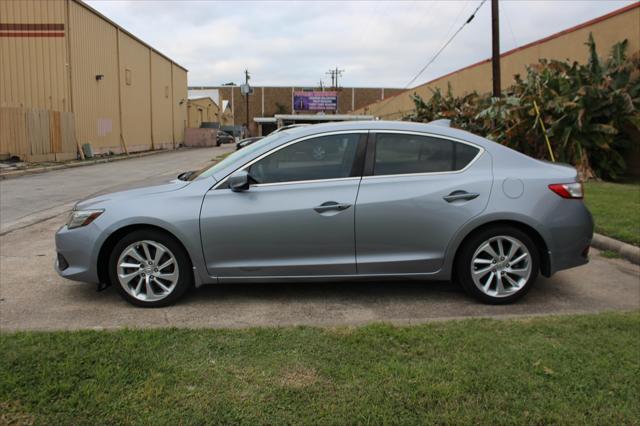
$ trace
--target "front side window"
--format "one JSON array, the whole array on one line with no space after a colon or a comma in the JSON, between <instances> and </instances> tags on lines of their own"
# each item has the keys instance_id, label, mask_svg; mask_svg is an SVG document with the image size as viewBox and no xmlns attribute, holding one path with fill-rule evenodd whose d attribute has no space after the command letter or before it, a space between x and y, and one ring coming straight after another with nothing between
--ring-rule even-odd
<instances>
[{"instance_id":1,"label":"front side window","mask_svg":"<svg viewBox=\"0 0 640 426\"><path fill-rule=\"evenodd\" d=\"M212 166L209 165L195 172L191 173L186 180L194 180L198 177L210 177L222 171L230 165L244 159L247 163L251 157L264 146L284 136L282 133L276 134L272 134L240 150L235 151L221 161L216 163Z\"/></svg>"},{"instance_id":2,"label":"front side window","mask_svg":"<svg viewBox=\"0 0 640 426\"><path fill-rule=\"evenodd\" d=\"M479 149L469 145L435 137L405 134L378 133L376 137L376 149L373 175L388 175L422 173L446 172L460 170L467 166L478 154Z\"/></svg>"},{"instance_id":3,"label":"front side window","mask_svg":"<svg viewBox=\"0 0 640 426\"><path fill-rule=\"evenodd\" d=\"M292 144L273 153L251 165L248 171L252 179L258 184L345 178L353 175L361 134L340 134L316 137Z\"/></svg>"}]
</instances>

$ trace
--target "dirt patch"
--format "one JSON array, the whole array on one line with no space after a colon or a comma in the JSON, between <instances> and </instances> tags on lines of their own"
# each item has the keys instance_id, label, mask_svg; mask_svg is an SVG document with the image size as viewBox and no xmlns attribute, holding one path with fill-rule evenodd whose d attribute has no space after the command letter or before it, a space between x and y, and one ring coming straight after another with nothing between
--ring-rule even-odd
<instances>
[{"instance_id":1,"label":"dirt patch","mask_svg":"<svg viewBox=\"0 0 640 426\"><path fill-rule=\"evenodd\" d=\"M314 369L302 366L297 366L283 370L280 377L279 384L284 387L299 389L314 385L319 381L319 377L317 373Z\"/></svg>"},{"instance_id":2,"label":"dirt patch","mask_svg":"<svg viewBox=\"0 0 640 426\"><path fill-rule=\"evenodd\" d=\"M0 425L32 425L36 422L34 416L25 412L24 408L18 402L8 402L4 401L0 403Z\"/></svg>"},{"instance_id":3,"label":"dirt patch","mask_svg":"<svg viewBox=\"0 0 640 426\"><path fill-rule=\"evenodd\" d=\"M340 336L349 336L353 334L356 331L357 327L353 326L340 326L336 327L329 327L328 330L331 333Z\"/></svg>"}]
</instances>

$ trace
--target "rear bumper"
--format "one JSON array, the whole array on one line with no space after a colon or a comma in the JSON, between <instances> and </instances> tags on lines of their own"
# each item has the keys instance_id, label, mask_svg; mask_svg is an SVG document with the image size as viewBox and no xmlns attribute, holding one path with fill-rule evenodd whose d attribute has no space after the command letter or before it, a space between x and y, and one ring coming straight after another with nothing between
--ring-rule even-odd
<instances>
[{"instance_id":1,"label":"rear bumper","mask_svg":"<svg viewBox=\"0 0 640 426\"><path fill-rule=\"evenodd\" d=\"M571 206L569 214L563 214L558 216L550 230L553 244L549 246L550 276L556 272L583 265L589 262L589 248L592 240L594 227L592 216L584 204L580 201L576 200L575 205Z\"/></svg>"}]
</instances>

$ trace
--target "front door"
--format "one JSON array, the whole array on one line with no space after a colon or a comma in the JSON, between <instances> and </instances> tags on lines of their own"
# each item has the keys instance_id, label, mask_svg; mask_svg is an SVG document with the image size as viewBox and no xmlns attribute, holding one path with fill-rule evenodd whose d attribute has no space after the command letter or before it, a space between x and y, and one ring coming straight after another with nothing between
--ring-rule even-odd
<instances>
[{"instance_id":1,"label":"front door","mask_svg":"<svg viewBox=\"0 0 640 426\"><path fill-rule=\"evenodd\" d=\"M461 142L418 134L394 132L377 132L374 137L375 155L370 157L360 186L356 212L356 233L357 267L359 274L403 274L431 273L441 269L448 244L459 229L469 220L483 211L488 203L492 182L491 159L480 147Z\"/></svg>"},{"instance_id":2,"label":"front door","mask_svg":"<svg viewBox=\"0 0 640 426\"><path fill-rule=\"evenodd\" d=\"M201 213L201 232L202 244L209 274L220 278L316 276L348 275L356 273L354 225L355 204L361 177L366 133L348 132L311 137L290 143L248 164L244 169L248 171L253 183L247 191L233 192L223 184L209 191L205 197Z\"/></svg>"}]
</instances>

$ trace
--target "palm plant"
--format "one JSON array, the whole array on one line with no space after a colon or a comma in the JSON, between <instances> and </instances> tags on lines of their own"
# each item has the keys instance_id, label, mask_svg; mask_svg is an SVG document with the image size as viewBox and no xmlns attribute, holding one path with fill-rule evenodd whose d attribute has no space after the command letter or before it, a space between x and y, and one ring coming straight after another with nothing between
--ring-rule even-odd
<instances>
[{"instance_id":1,"label":"palm plant","mask_svg":"<svg viewBox=\"0 0 640 426\"><path fill-rule=\"evenodd\" d=\"M453 126L483 135L534 157L549 159L542 128L538 125L533 103L537 101L556 159L576 166L584 178L597 177L615 179L623 173L626 167L624 154L631 145L640 143L640 56L637 52L631 58L626 55L628 44L626 40L614 45L605 61L598 57L594 40L591 34L586 44L589 50L587 64L571 63L554 60L540 60L538 64L527 67L526 77L515 76L515 83L505 90L501 98L492 98L489 94L480 95L474 92L460 97L454 97L449 86L446 95L435 89L427 102L414 93L415 112L404 118L413 121L429 121L441 118L451 119Z\"/></svg>"}]
</instances>

